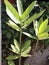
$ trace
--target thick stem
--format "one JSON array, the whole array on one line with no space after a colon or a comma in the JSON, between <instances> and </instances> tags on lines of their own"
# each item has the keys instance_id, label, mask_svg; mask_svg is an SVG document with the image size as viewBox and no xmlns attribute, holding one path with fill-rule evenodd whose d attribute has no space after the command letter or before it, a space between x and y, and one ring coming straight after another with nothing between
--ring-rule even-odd
<instances>
[{"instance_id":1,"label":"thick stem","mask_svg":"<svg viewBox=\"0 0 49 65\"><path fill-rule=\"evenodd\" d=\"M20 27L20 36L19 40L20 46L19 58L19 65L21 65L21 45L22 33L22 29Z\"/></svg>"}]
</instances>

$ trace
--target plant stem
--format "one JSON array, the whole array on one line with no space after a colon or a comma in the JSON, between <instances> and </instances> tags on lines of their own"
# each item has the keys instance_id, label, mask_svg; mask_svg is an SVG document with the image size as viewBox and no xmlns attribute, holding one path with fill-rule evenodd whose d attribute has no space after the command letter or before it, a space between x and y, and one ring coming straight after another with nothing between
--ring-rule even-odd
<instances>
[{"instance_id":1,"label":"plant stem","mask_svg":"<svg viewBox=\"0 0 49 65\"><path fill-rule=\"evenodd\" d=\"M21 45L22 33L22 29L20 27L20 36L19 40L20 46L19 58L19 65L21 65Z\"/></svg>"},{"instance_id":2,"label":"plant stem","mask_svg":"<svg viewBox=\"0 0 49 65\"><path fill-rule=\"evenodd\" d=\"M37 39L36 48L35 46L36 50L38 46L38 41L40 40Z\"/></svg>"}]
</instances>

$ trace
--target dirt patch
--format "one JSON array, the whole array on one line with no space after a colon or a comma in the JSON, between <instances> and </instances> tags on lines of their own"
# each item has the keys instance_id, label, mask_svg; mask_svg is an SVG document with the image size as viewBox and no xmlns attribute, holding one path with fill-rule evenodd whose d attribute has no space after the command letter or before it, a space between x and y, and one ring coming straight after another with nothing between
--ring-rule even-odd
<instances>
[{"instance_id":1,"label":"dirt patch","mask_svg":"<svg viewBox=\"0 0 49 65\"><path fill-rule=\"evenodd\" d=\"M49 65L49 58L48 60L49 56L49 47L46 48L48 49L45 49L42 53L40 50L34 53L34 55L33 55L26 60L24 64L35 65Z\"/></svg>"}]
</instances>

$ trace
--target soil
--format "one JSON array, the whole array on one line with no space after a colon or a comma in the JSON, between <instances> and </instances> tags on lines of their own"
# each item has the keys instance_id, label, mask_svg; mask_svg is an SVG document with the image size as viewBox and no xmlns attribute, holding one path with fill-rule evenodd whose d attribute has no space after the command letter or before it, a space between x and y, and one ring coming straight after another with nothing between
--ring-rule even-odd
<instances>
[{"instance_id":1,"label":"soil","mask_svg":"<svg viewBox=\"0 0 49 65\"><path fill-rule=\"evenodd\" d=\"M32 56L28 58L25 62L25 64L34 65L49 65L49 45L42 53L40 50L34 53L34 56L32 53Z\"/></svg>"}]
</instances>

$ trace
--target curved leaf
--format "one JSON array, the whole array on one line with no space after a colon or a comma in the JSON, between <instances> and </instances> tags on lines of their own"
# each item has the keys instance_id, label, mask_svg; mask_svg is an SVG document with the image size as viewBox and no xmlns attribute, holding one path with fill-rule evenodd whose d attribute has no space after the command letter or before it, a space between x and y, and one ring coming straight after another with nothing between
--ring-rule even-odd
<instances>
[{"instance_id":1,"label":"curved leaf","mask_svg":"<svg viewBox=\"0 0 49 65\"><path fill-rule=\"evenodd\" d=\"M26 32L23 32L23 34L31 38L36 39L38 39L34 36L33 36L30 34Z\"/></svg>"},{"instance_id":2,"label":"curved leaf","mask_svg":"<svg viewBox=\"0 0 49 65\"><path fill-rule=\"evenodd\" d=\"M48 32L45 32L43 33L38 36L39 40L45 39L49 38L48 36L49 36Z\"/></svg>"},{"instance_id":3,"label":"curved leaf","mask_svg":"<svg viewBox=\"0 0 49 65\"><path fill-rule=\"evenodd\" d=\"M24 19L25 21L25 19L29 14L36 4L36 1L35 1L31 3L24 12L21 17L23 21Z\"/></svg>"},{"instance_id":4,"label":"curved leaf","mask_svg":"<svg viewBox=\"0 0 49 65\"><path fill-rule=\"evenodd\" d=\"M15 23L20 24L20 18L18 13L14 7L12 6L8 0L4 0L4 2L6 6L6 11L8 15Z\"/></svg>"},{"instance_id":5,"label":"curved leaf","mask_svg":"<svg viewBox=\"0 0 49 65\"><path fill-rule=\"evenodd\" d=\"M48 22L48 19L47 19L43 21L39 27L38 33L40 34L44 32L46 30Z\"/></svg>"},{"instance_id":6,"label":"curved leaf","mask_svg":"<svg viewBox=\"0 0 49 65\"><path fill-rule=\"evenodd\" d=\"M14 45L11 44L12 51L18 54L19 54L19 52Z\"/></svg>"},{"instance_id":7,"label":"curved leaf","mask_svg":"<svg viewBox=\"0 0 49 65\"><path fill-rule=\"evenodd\" d=\"M26 32L24 32L22 33L31 38L32 38L32 35Z\"/></svg>"},{"instance_id":8,"label":"curved leaf","mask_svg":"<svg viewBox=\"0 0 49 65\"><path fill-rule=\"evenodd\" d=\"M48 24L46 31L49 32L49 26Z\"/></svg>"},{"instance_id":9,"label":"curved leaf","mask_svg":"<svg viewBox=\"0 0 49 65\"><path fill-rule=\"evenodd\" d=\"M29 47L27 46L30 46L31 42L31 41L32 40L29 40L25 42L22 47L21 52L22 52Z\"/></svg>"},{"instance_id":10,"label":"curved leaf","mask_svg":"<svg viewBox=\"0 0 49 65\"><path fill-rule=\"evenodd\" d=\"M20 56L25 57L30 57L32 55L28 54L23 54Z\"/></svg>"},{"instance_id":11,"label":"curved leaf","mask_svg":"<svg viewBox=\"0 0 49 65\"><path fill-rule=\"evenodd\" d=\"M15 39L14 40L14 44L17 50L19 51L20 50L18 41Z\"/></svg>"},{"instance_id":12,"label":"curved leaf","mask_svg":"<svg viewBox=\"0 0 49 65\"><path fill-rule=\"evenodd\" d=\"M39 23L36 19L35 21L33 21L34 28L36 36L38 36L38 31Z\"/></svg>"},{"instance_id":13,"label":"curved leaf","mask_svg":"<svg viewBox=\"0 0 49 65\"><path fill-rule=\"evenodd\" d=\"M40 25L43 21L43 20L42 16L39 20L39 27Z\"/></svg>"},{"instance_id":14,"label":"curved leaf","mask_svg":"<svg viewBox=\"0 0 49 65\"><path fill-rule=\"evenodd\" d=\"M23 12L23 7L21 1L22 0L17 0L17 7L19 14L19 16L21 16Z\"/></svg>"},{"instance_id":15,"label":"curved leaf","mask_svg":"<svg viewBox=\"0 0 49 65\"><path fill-rule=\"evenodd\" d=\"M10 55L12 56L7 56L9 57L5 58L9 60L18 59L18 56L16 55Z\"/></svg>"},{"instance_id":16,"label":"curved leaf","mask_svg":"<svg viewBox=\"0 0 49 65\"><path fill-rule=\"evenodd\" d=\"M32 23L35 18L37 14L35 14L32 16L22 24L24 25L22 28L22 29L26 27Z\"/></svg>"},{"instance_id":17,"label":"curved leaf","mask_svg":"<svg viewBox=\"0 0 49 65\"><path fill-rule=\"evenodd\" d=\"M7 26L9 26L17 31L19 31L19 29L18 25L13 22L10 20L8 20L10 21L5 23L9 25Z\"/></svg>"},{"instance_id":18,"label":"curved leaf","mask_svg":"<svg viewBox=\"0 0 49 65\"><path fill-rule=\"evenodd\" d=\"M27 47L22 53L21 51L21 55L29 53L31 49L31 46Z\"/></svg>"},{"instance_id":19,"label":"curved leaf","mask_svg":"<svg viewBox=\"0 0 49 65\"><path fill-rule=\"evenodd\" d=\"M28 19L29 20L24 21L24 25L23 23L24 26L21 28L24 28L31 24L32 22L38 18L43 14L45 10L42 11L37 14L35 14Z\"/></svg>"}]
</instances>

